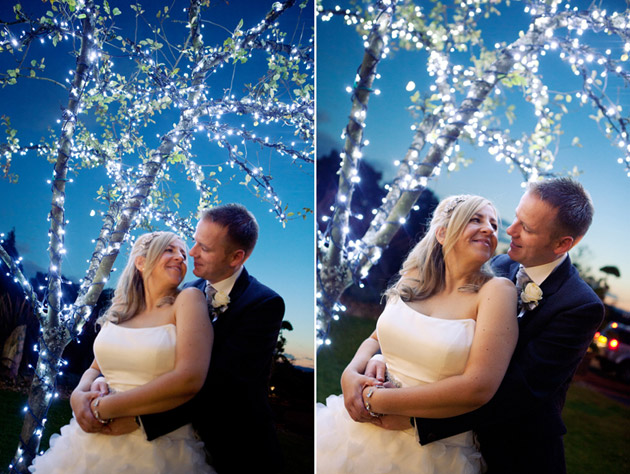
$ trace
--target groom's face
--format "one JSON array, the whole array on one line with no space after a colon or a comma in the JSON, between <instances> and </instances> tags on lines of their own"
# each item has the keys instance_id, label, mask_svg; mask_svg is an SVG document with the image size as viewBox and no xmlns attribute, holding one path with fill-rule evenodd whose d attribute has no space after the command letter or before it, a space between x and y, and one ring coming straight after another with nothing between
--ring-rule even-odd
<instances>
[{"instance_id":1,"label":"groom's face","mask_svg":"<svg viewBox=\"0 0 630 474\"><path fill-rule=\"evenodd\" d=\"M230 250L228 243L227 227L222 226L208 219L202 219L198 223L194 237L195 242L194 246L190 249L189 253L194 259L194 267L193 272L196 276L207 280L213 283L221 281L232 275L238 266L235 262L234 255L234 251Z\"/></svg>"},{"instance_id":2,"label":"groom's face","mask_svg":"<svg viewBox=\"0 0 630 474\"><path fill-rule=\"evenodd\" d=\"M540 199L537 195L526 192L521 199L515 213L516 217L512 224L507 228L506 232L512 239L508 253L511 259L520 263L526 267L541 265L555 260L559 255L554 251L557 247L556 239L552 237L553 227L556 220L557 210L553 207Z\"/></svg>"}]
</instances>

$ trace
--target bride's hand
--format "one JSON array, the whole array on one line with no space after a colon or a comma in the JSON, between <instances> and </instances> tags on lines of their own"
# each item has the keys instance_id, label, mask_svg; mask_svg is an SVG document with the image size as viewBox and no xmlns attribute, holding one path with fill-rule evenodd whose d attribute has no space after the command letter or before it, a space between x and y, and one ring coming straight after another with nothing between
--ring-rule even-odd
<instances>
[{"instance_id":1,"label":"bride's hand","mask_svg":"<svg viewBox=\"0 0 630 474\"><path fill-rule=\"evenodd\" d=\"M92 383L90 389L90 391L94 391L100 393L101 395L105 395L109 393L110 392L109 387L104 377L100 377L96 378Z\"/></svg>"},{"instance_id":2,"label":"bride's hand","mask_svg":"<svg viewBox=\"0 0 630 474\"><path fill-rule=\"evenodd\" d=\"M75 389L71 396L71 406L75 416L75 418L82 430L88 433L92 433L101 432L104 425L98 422L95 417L94 417L90 407L92 400L100 395L98 391L86 391Z\"/></svg>"},{"instance_id":3,"label":"bride's hand","mask_svg":"<svg viewBox=\"0 0 630 474\"><path fill-rule=\"evenodd\" d=\"M363 389L367 386L381 384L377 379L363 375L358 372L348 367L344 370L341 379L341 383L344 399L344 405L350 416L354 421L361 422L367 422L372 421L373 417L369 414L364 405L362 395Z\"/></svg>"},{"instance_id":4,"label":"bride's hand","mask_svg":"<svg viewBox=\"0 0 630 474\"><path fill-rule=\"evenodd\" d=\"M366 366L365 375L376 379L381 382L385 382L386 366L383 355L381 354L376 354L369 360Z\"/></svg>"}]
</instances>

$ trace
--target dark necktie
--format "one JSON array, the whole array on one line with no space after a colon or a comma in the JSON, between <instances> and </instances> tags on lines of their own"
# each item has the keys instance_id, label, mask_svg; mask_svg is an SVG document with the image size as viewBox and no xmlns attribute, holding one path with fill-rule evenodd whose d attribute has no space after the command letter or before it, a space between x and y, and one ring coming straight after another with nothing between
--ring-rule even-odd
<instances>
[{"instance_id":1,"label":"dark necktie","mask_svg":"<svg viewBox=\"0 0 630 474\"><path fill-rule=\"evenodd\" d=\"M521 300L521 293L527 284L532 281L528 274L527 274L523 265L520 265L516 277L516 286L518 298L518 304L517 309L519 318L523 316L524 312L524 308L523 304Z\"/></svg>"}]
</instances>

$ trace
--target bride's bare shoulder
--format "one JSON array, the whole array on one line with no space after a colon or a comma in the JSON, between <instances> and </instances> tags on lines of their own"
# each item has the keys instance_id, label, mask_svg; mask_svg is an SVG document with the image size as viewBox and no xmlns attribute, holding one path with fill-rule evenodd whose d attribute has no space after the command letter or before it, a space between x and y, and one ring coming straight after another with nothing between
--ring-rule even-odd
<instances>
[{"instance_id":1,"label":"bride's bare shoulder","mask_svg":"<svg viewBox=\"0 0 630 474\"><path fill-rule=\"evenodd\" d=\"M191 302L192 303L205 302L205 295L200 289L193 287L189 287L180 291L176 298L176 303L187 303Z\"/></svg>"},{"instance_id":2,"label":"bride's bare shoulder","mask_svg":"<svg viewBox=\"0 0 630 474\"><path fill-rule=\"evenodd\" d=\"M515 293L515 285L510 279L502 277L494 277L489 280L481 287L479 291L480 295L485 295L490 293L495 294L498 292L503 293Z\"/></svg>"}]
</instances>

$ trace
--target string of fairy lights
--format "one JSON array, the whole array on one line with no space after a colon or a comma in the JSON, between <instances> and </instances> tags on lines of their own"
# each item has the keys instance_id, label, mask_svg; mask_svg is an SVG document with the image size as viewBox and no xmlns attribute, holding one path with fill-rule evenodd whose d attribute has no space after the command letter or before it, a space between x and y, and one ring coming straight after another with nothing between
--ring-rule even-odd
<instances>
[{"instance_id":1,"label":"string of fairy lights","mask_svg":"<svg viewBox=\"0 0 630 474\"><path fill-rule=\"evenodd\" d=\"M390 47L383 50L381 59L385 59L390 49L401 48L424 51L430 83L424 96L417 93L413 108L420 118L411 128L413 139L404 159L395 160L398 174L385 188L388 192L381 205L372 211L370 226L363 236L351 238L350 218L366 219L351 212L353 186L360 182L359 162L364 153L356 146L349 160L347 128L341 136L347 142L341 157L339 188L330 214L320 208L319 217L327 226L318 236L317 297L317 346L331 344L329 333L331 325L345 309L338 301L344 289L353 281L361 287L370 267L377 263L391 236L406 220L410 211L417 208L414 202L432 177L439 175L442 169L455 170L462 159L459 142L464 140L488 151L495 160L519 171L523 177L523 183L551 176L556 152L549 145L549 137L558 133L554 127L566 113L561 105L575 99L578 104L594 106L605 133L618 148L621 156L617 160L630 178L630 139L628 135L628 111L607 96L606 88L613 77L627 87L630 83L627 63L630 52L630 11L610 13L594 5L585 12L563 1L548 2L530 1L524 3L524 11L531 16L530 28L511 44L497 43L485 52L485 61L462 60L464 53L480 47L474 34L478 20L492 10L491 2L472 0L457 2L448 18L436 9L408 0L396 2L377 2L366 8L357 5L347 8L321 1L317 5L318 20L326 22L339 17L346 26L355 29L368 50L370 32L384 5L396 7L383 39ZM515 137L491 114L510 89L519 88L527 102L532 106L536 118L530 133ZM542 57L552 54L568 65L583 84L579 91L552 96L539 70ZM615 46L607 48L589 44L588 38L591 33L607 35ZM366 111L353 115L354 106L350 117L364 128ZM359 89L356 82L346 88L353 100ZM406 91L413 91L416 85L410 81ZM361 140L360 146L369 145L368 140Z\"/></svg>"},{"instance_id":2,"label":"string of fairy lights","mask_svg":"<svg viewBox=\"0 0 630 474\"><path fill-rule=\"evenodd\" d=\"M16 139L0 146L2 158L8 167L14 154L22 155L33 149L46 158L56 157L56 168L49 182L53 191L49 248L50 253L49 288L43 301L33 305L40 321L41 333L36 349L39 353L34 382L41 390L43 403L29 401L24 410L33 428L30 439L22 439L10 467L11 472L23 472L35 455L43 430L50 401L55 397L56 376L65 363L60 354L67 342L81 334L123 244L135 241L129 232L139 225L160 222L176 232L190 237L194 231L194 212L182 218L164 205L156 184L169 179L170 167L179 167L200 192L199 205L210 202L216 187L213 170L223 166L242 171L282 224L287 221L286 207L271 185L271 177L264 168L250 161L247 146L255 146L289 158L292 162L313 164L314 82L313 38L308 38L306 46L286 43L278 20L296 1L274 2L265 17L253 27L241 30L239 26L222 46L211 47L203 45L203 21L199 13L202 2L192 1L188 12L192 40L187 48L180 51L183 73L167 69L157 58L158 49L118 37L102 22L102 8L89 1L78 0L72 13L61 4L56 14L32 20L21 10L15 11L20 23L29 26L18 33L7 24L0 34L0 52L21 53L33 42L56 45L80 39L84 54L78 54L77 66L60 85L68 90L68 103L59 120L62 138L51 136L50 143L24 146ZM63 238L68 221L65 217L65 187L73 181L67 177L70 172L103 165L111 184L101 193L108 209L90 214L101 218L103 222L75 303L62 304L61 264L67 252ZM220 97L211 97L207 78L226 66L251 58L255 50L267 54L270 72L258 89L253 89L240 98L228 90ZM153 115L165 110L176 110L179 118L170 131L158 136L160 144L154 151L145 142L142 131ZM208 166L194 156L192 146L199 133L224 151L226 160ZM8 254L0 251L0 256L19 285L33 297L32 289ZM115 72L114 61L125 57L136 62L141 72L125 77ZM90 131L79 116L94 111L104 133L100 138ZM288 127L295 136L287 142L281 133L276 137L263 134L263 127ZM268 81L274 82L270 89L293 86L293 93L282 96L261 88ZM23 76L23 70L0 76L0 82L10 85ZM108 116L99 105L118 104ZM141 162L136 166L130 166L128 157L137 155ZM238 115L244 120L240 127L233 122ZM111 127L112 115L118 128Z\"/></svg>"}]
</instances>

